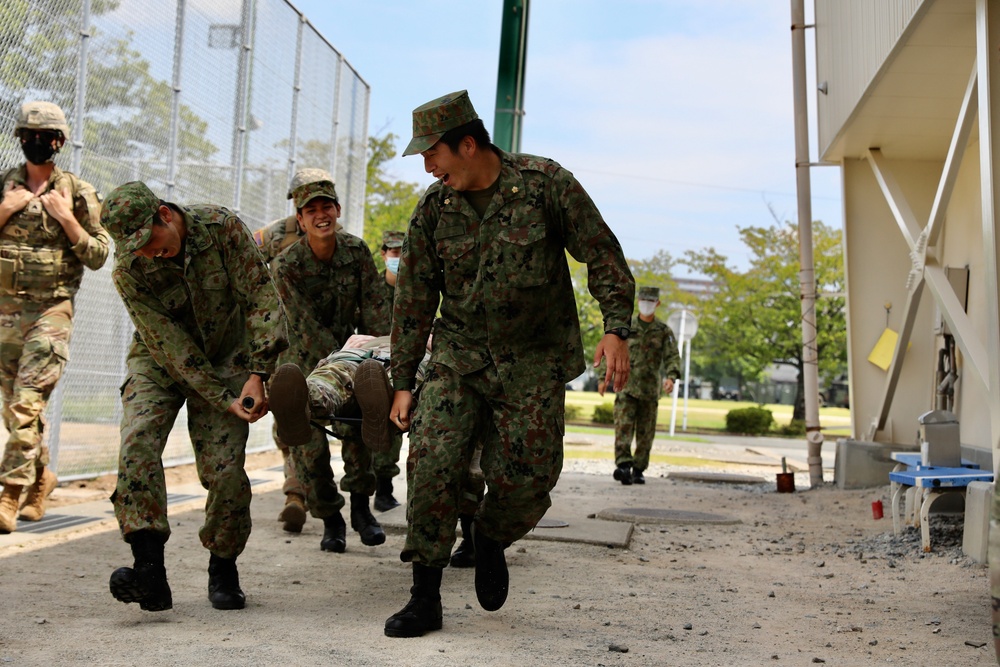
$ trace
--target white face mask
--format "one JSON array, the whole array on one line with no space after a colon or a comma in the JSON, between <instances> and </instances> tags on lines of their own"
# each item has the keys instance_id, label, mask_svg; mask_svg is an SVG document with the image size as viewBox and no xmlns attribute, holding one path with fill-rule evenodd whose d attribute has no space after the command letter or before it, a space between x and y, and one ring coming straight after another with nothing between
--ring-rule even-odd
<instances>
[{"instance_id":1,"label":"white face mask","mask_svg":"<svg viewBox=\"0 0 1000 667\"><path fill-rule=\"evenodd\" d=\"M653 314L656 308L656 302L652 301L640 300L638 303L638 307L640 315L647 317Z\"/></svg>"},{"instance_id":2,"label":"white face mask","mask_svg":"<svg viewBox=\"0 0 1000 667\"><path fill-rule=\"evenodd\" d=\"M400 259L399 257L387 257L385 261L387 270L388 269L391 274L397 274L399 265Z\"/></svg>"}]
</instances>

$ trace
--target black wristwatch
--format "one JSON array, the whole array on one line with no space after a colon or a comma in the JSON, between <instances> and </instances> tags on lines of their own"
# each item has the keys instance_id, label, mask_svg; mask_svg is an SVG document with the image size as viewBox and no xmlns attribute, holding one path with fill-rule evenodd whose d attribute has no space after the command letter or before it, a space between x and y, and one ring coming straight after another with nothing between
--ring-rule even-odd
<instances>
[{"instance_id":1,"label":"black wristwatch","mask_svg":"<svg viewBox=\"0 0 1000 667\"><path fill-rule=\"evenodd\" d=\"M605 334L612 334L618 337L622 340L627 340L631 332L629 328L623 326L621 327L613 328L605 330Z\"/></svg>"},{"instance_id":2,"label":"black wristwatch","mask_svg":"<svg viewBox=\"0 0 1000 667\"><path fill-rule=\"evenodd\" d=\"M265 372L251 371L250 375L256 375L261 378L262 382L266 383L270 379L270 374Z\"/></svg>"}]
</instances>

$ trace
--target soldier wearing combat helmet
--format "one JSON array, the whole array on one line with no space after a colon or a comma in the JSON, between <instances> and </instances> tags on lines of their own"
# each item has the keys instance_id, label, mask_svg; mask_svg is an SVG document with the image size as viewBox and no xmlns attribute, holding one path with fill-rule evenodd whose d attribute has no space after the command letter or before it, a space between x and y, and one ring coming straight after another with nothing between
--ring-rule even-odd
<instances>
[{"instance_id":1,"label":"soldier wearing combat helmet","mask_svg":"<svg viewBox=\"0 0 1000 667\"><path fill-rule=\"evenodd\" d=\"M99 222L100 206L94 188L71 173L60 169L53 161L70 133L62 110L52 102L26 102L20 110L14 129L27 162L3 174L0 207L0 392L2 396L4 424L9 434L0 468L0 482L5 486L0 501L0 534L15 530L19 504L21 520L39 521L45 513L45 500L58 483L48 466L49 452L43 441L43 412L67 361L74 309L74 297L81 284L84 268L99 270L108 256L110 238ZM25 486L28 492L22 505L19 498Z\"/></svg>"}]
</instances>

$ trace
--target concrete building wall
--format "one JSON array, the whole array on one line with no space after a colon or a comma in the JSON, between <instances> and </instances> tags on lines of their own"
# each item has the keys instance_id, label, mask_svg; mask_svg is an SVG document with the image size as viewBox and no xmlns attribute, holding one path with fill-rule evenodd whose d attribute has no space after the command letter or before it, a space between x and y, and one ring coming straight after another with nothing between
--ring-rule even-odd
<instances>
[{"instance_id":1,"label":"concrete building wall","mask_svg":"<svg viewBox=\"0 0 1000 667\"><path fill-rule=\"evenodd\" d=\"M867 161L847 158L843 163L845 269L847 288L847 313L852 422L856 437L864 437L879 410L887 373L867 359L887 326L899 334L908 291L906 281L911 265L909 248L903 239ZM887 424L876 440L899 443L915 443L918 417L933 406L936 349L931 333L935 311L933 301L926 292L918 311L913 338L909 347ZM941 163L929 161L892 162L897 180L911 198L910 205L926 219L941 170ZM887 319L885 305L891 304Z\"/></svg>"},{"instance_id":2,"label":"concrete building wall","mask_svg":"<svg viewBox=\"0 0 1000 667\"><path fill-rule=\"evenodd\" d=\"M817 94L818 130L820 154L824 153L837 137L916 14L928 0L815 0L816 45L817 57L817 84L826 83L828 89L836 94Z\"/></svg>"}]
</instances>

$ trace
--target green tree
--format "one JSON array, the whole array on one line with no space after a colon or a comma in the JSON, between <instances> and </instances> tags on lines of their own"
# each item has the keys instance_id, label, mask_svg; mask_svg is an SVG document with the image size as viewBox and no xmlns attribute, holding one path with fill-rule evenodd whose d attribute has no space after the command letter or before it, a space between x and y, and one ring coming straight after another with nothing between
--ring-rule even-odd
<instances>
[{"instance_id":1,"label":"green tree","mask_svg":"<svg viewBox=\"0 0 1000 667\"><path fill-rule=\"evenodd\" d=\"M406 230L411 216L423 192L419 184L392 179L387 170L388 164L397 156L396 143L399 137L393 133L387 133L381 136L369 136L368 147L364 239L372 250L379 270L384 270L380 256L383 232L390 230Z\"/></svg>"},{"instance_id":2,"label":"green tree","mask_svg":"<svg viewBox=\"0 0 1000 667\"><path fill-rule=\"evenodd\" d=\"M728 265L726 258L710 248L697 252L687 251L684 262L691 270L714 281L718 290L699 304L699 326L696 368L707 377L709 372L727 372L747 381L757 379L771 364L790 364L798 370L798 383L793 418L804 419L803 371L799 274L799 247L797 227L788 222L767 228L755 227L737 228L751 258L749 270L741 272ZM816 303L817 341L819 372L821 377L834 377L846 366L846 333L845 304L843 296L821 296ZM842 294L844 279L840 232L817 221L813 226L815 277L818 294Z\"/></svg>"}]
</instances>

